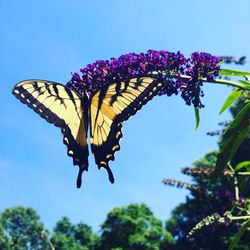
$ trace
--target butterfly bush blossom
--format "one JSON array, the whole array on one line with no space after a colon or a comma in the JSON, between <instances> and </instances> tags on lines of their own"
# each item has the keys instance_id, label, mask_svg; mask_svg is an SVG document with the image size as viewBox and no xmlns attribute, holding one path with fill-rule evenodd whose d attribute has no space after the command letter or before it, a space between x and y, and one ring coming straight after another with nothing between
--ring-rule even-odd
<instances>
[{"instance_id":1,"label":"butterfly bush blossom","mask_svg":"<svg viewBox=\"0 0 250 250\"><path fill-rule=\"evenodd\" d=\"M109 60L98 60L92 64L88 64L85 68L80 69L81 74L73 72L71 80L67 84L68 87L80 93L83 91L87 91L91 97L92 95L105 84L109 84L137 77L150 76L162 82L163 86L158 94L171 96L173 94L181 93L181 97L184 99L187 105L193 105L200 108L203 106L199 98L203 96L201 88L202 82L199 78L204 78L208 81L213 81L219 73L220 69L219 62L221 61L216 57L204 52L196 52L192 54L190 58L187 58L180 52L175 53L162 50L158 51L152 50L148 50L147 53L142 53L138 54L134 53L125 54L117 58L112 58ZM189 77L183 77L183 75L187 76Z\"/></svg>"}]
</instances>

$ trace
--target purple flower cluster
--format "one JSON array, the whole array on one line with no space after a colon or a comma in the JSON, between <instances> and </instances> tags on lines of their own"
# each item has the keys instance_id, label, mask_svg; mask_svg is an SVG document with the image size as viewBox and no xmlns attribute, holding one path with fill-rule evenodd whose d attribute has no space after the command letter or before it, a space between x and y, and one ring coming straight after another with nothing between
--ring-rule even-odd
<instances>
[{"instance_id":1,"label":"purple flower cluster","mask_svg":"<svg viewBox=\"0 0 250 250\"><path fill-rule=\"evenodd\" d=\"M204 96L203 90L202 92L201 88L203 82L198 79L201 78L205 78L209 81L214 81L215 77L219 75L220 67L219 62L220 62L218 58L207 53L201 52L194 52L189 60L186 68L186 75L191 76L190 80L188 81L186 86L183 89L181 95L182 97L185 101L187 105L191 105L192 104L196 107L202 108L203 106L199 98Z\"/></svg>"},{"instance_id":2,"label":"purple flower cluster","mask_svg":"<svg viewBox=\"0 0 250 250\"><path fill-rule=\"evenodd\" d=\"M161 95L165 94L169 96L180 92L187 105L193 104L196 107L202 107L200 100L200 96L204 96L200 88L202 84L199 78L202 77L210 81L214 79L218 75L220 68L218 65L219 61L218 58L206 53L193 53L189 59L185 58L183 54L179 52L175 53L161 50L162 51L148 50L147 53L139 53L141 54L132 53L123 55L118 58L112 58L109 60L99 60L92 64L89 64L84 68L80 70L81 74L73 72L71 80L67 84L68 87L80 93L84 91L88 92L90 96L100 89L104 85L136 77L151 76L164 83L163 87L158 94ZM182 75L187 75L190 79L182 78Z\"/></svg>"}]
</instances>

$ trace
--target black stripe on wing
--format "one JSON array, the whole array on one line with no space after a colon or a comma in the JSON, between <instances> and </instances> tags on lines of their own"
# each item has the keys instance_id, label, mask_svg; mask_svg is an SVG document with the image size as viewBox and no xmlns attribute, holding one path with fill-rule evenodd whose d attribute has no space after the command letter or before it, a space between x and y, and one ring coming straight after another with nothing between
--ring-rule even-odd
<instances>
[{"instance_id":1,"label":"black stripe on wing","mask_svg":"<svg viewBox=\"0 0 250 250\"><path fill-rule=\"evenodd\" d=\"M162 83L157 80L153 78L144 77L142 78L136 78L125 81L124 84L118 83L114 86L110 85L101 89L98 94L101 99L98 103L102 103L108 100L108 104L110 108L114 108L115 104L121 102L123 107L126 106L123 110L114 117L107 139L102 145L96 145L93 143L91 143L91 148L94 155L96 163L99 168L104 167L108 172L110 181L114 183L114 179L108 163L110 160L114 160L114 156L115 152L119 150L120 146L119 142L122 137L122 123L131 117L156 95L157 95L162 87ZM111 98L109 97L112 92L108 90L113 87L115 89L113 94ZM98 105L100 109L98 109L98 113L102 113L102 105ZM147 87L145 89L141 88L143 86L148 83ZM138 93L137 97L134 93ZM96 124L91 124L92 127ZM135 92L132 90L136 90Z\"/></svg>"},{"instance_id":2,"label":"black stripe on wing","mask_svg":"<svg viewBox=\"0 0 250 250\"><path fill-rule=\"evenodd\" d=\"M76 120L76 122L79 122L79 131L80 129L80 125L83 126L83 135L86 139L87 131L84 131L84 125L80 124L83 122L82 114L79 113L81 109L81 104L80 97L78 97L77 93L73 92L69 89L63 85L57 83L40 80L31 80L19 83L14 87L12 92L15 97L28 106L32 109L48 122L53 124L58 127L60 127L63 135L63 142L67 147L67 154L73 158L73 164L79 166L79 173L77 182L77 186L80 187L81 183L81 175L84 170L88 171L88 157L89 153L87 144L85 145L79 145L76 140L72 133L72 125L70 129L70 123L66 123L64 118L66 117L68 110L67 106L72 105L70 109L74 111L72 115ZM80 104L77 107L75 97Z\"/></svg>"}]
</instances>

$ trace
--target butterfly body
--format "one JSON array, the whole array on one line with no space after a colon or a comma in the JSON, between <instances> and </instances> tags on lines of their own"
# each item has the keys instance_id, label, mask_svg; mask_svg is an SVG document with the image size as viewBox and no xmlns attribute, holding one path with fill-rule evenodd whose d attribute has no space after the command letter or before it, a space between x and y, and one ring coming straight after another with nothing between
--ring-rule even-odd
<instances>
[{"instance_id":1,"label":"butterfly body","mask_svg":"<svg viewBox=\"0 0 250 250\"><path fill-rule=\"evenodd\" d=\"M44 80L28 80L18 83L14 88L12 92L20 101L27 105L40 115L44 119L58 127L60 127L63 135L63 141L67 148L68 155L73 158L73 164L79 166L79 172L77 180L77 187L81 187L81 178L83 171L88 171L88 159L89 153L88 144L90 144L95 161L98 168L104 167L108 173L110 182L114 183L114 178L109 166L108 162L114 159L115 152L120 149L119 141L122 137L122 123L133 115L144 105L156 95L162 87L162 83L151 77L138 77L114 83L107 84L94 93L89 93L88 89L81 91L71 89L61 84ZM90 143L88 141L88 130L90 130Z\"/></svg>"}]
</instances>

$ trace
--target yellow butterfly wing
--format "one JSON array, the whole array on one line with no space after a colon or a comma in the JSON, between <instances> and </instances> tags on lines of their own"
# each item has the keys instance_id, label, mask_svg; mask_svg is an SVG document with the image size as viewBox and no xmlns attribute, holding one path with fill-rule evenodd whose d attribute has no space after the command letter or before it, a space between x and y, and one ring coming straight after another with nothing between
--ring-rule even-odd
<instances>
[{"instance_id":1,"label":"yellow butterfly wing","mask_svg":"<svg viewBox=\"0 0 250 250\"><path fill-rule=\"evenodd\" d=\"M121 127L122 129L122 122L126 120L137 112L144 105L157 94L162 87L162 83L151 77L141 77L139 78L134 78L102 87L91 99L90 108L90 137L91 149L94 155L98 168L104 167L108 171L110 183L114 183L114 178L108 164L109 160L114 160L114 153L120 149L119 141L122 137Z\"/></svg>"},{"instance_id":2,"label":"yellow butterfly wing","mask_svg":"<svg viewBox=\"0 0 250 250\"><path fill-rule=\"evenodd\" d=\"M86 116L84 116L82 106L81 100L78 94L65 86L58 83L42 80L27 80L19 83L15 86L12 92L19 100L31 108L43 118L58 127L60 127L63 135L63 141L67 148L68 155L73 158L73 164L80 166L77 182L77 187L81 187L81 175L84 170L88 171L88 154L89 156L87 141L87 123Z\"/></svg>"}]
</instances>

